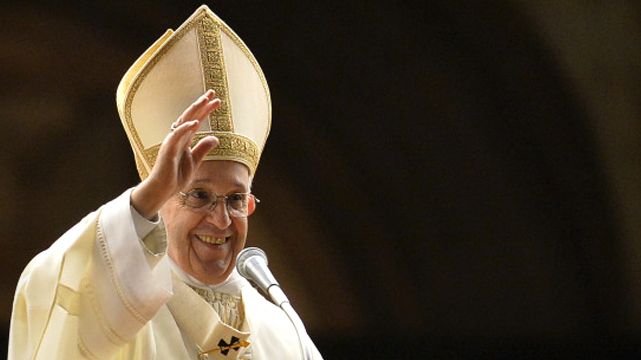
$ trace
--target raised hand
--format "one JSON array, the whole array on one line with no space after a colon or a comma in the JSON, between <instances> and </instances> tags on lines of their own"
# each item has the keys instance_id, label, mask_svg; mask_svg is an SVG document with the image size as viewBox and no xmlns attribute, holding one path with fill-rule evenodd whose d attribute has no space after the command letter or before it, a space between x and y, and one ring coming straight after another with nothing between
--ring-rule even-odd
<instances>
[{"instance_id":1,"label":"raised hand","mask_svg":"<svg viewBox=\"0 0 641 360\"><path fill-rule=\"evenodd\" d=\"M185 110L172 126L172 130L165 138L159 150L155 164L149 176L134 189L131 195L131 204L141 215L150 220L154 219L156 215L165 202L191 181L192 176L206 154L218 145L218 139L212 135L201 139L192 149L190 146L201 123L213 111L220 106L220 99L216 98L213 90L209 90Z\"/></svg>"}]
</instances>

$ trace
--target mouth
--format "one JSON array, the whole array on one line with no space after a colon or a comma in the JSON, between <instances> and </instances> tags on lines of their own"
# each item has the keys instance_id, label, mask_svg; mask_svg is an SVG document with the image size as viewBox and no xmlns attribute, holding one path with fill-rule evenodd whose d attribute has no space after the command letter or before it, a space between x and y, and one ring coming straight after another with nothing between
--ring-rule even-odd
<instances>
[{"instance_id":1,"label":"mouth","mask_svg":"<svg viewBox=\"0 0 641 360\"><path fill-rule=\"evenodd\" d=\"M230 239L227 237L221 238L209 236L202 236L196 235L197 238L202 241L209 244L220 245L225 244Z\"/></svg>"}]
</instances>

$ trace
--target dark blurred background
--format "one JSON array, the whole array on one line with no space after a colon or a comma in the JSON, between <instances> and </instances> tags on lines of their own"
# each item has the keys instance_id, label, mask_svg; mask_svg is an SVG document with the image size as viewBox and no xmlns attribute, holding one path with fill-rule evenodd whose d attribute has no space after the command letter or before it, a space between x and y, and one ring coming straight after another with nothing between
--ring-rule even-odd
<instances>
[{"instance_id":1,"label":"dark blurred background","mask_svg":"<svg viewBox=\"0 0 641 360\"><path fill-rule=\"evenodd\" d=\"M286 1L212 1L207 4L240 35L261 63L273 95L273 128L253 186L262 206L251 219L250 244L267 250L272 268L326 359L624 358L641 356L641 146L641 2L634 0L564 0ZM6 345L13 294L18 276L29 260L89 212L138 182L133 156L116 112L115 89L130 64L168 28L177 28L202 2L94 0L61 2L26 1L0 4L0 189L0 253L3 271L0 323Z\"/></svg>"}]
</instances>

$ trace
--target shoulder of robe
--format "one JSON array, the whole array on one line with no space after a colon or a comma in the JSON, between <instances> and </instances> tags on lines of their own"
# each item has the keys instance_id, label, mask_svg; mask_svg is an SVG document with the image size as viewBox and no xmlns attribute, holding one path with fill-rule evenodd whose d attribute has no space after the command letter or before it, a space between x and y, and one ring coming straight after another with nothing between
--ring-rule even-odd
<instances>
[{"instance_id":1,"label":"shoulder of robe","mask_svg":"<svg viewBox=\"0 0 641 360\"><path fill-rule=\"evenodd\" d=\"M92 249L94 236L100 210L89 214L55 241L51 246L34 257L28 264L23 271L18 282L18 288L33 288L34 291L45 292L49 286L45 285L56 281L65 260L70 254L77 255L89 256L88 251Z\"/></svg>"}]
</instances>

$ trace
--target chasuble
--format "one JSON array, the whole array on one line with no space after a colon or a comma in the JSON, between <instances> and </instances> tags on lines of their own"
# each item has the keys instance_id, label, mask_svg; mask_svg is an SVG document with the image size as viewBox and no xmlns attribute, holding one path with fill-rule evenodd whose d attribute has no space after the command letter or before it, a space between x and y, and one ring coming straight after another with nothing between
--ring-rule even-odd
<instances>
[{"instance_id":1,"label":"chasuble","mask_svg":"<svg viewBox=\"0 0 641 360\"><path fill-rule=\"evenodd\" d=\"M8 360L71 359L147 360L182 359L301 359L298 339L295 329L283 311L267 300L235 271L231 274L238 290L243 321L231 325L225 324L211 305L195 290L174 274L169 260L162 251L166 243L163 232L146 247L137 234L129 202L130 190L86 217L30 262L20 278L15 296L11 324ZM323 359L314 347L315 360ZM161 251L149 251L155 247Z\"/></svg>"}]
</instances>

